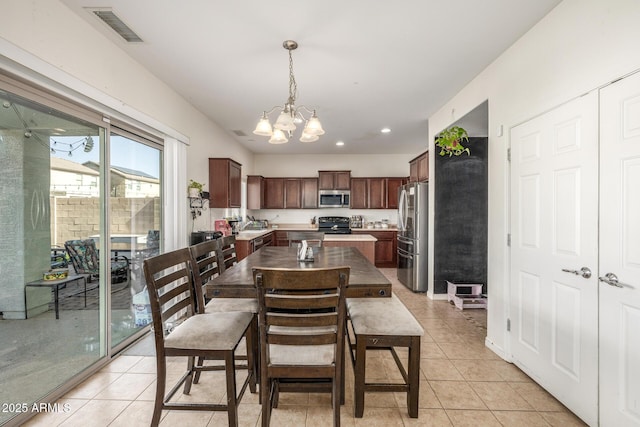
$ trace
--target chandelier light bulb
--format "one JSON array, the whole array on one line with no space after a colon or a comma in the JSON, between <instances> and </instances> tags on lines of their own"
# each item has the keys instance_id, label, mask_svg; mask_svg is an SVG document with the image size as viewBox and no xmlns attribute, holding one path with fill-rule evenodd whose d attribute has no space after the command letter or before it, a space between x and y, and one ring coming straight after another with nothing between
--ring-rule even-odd
<instances>
[{"instance_id":1,"label":"chandelier light bulb","mask_svg":"<svg viewBox=\"0 0 640 427\"><path fill-rule=\"evenodd\" d=\"M311 135L318 135L316 136L322 135L325 133L319 120L314 111L314 115L310 118L305 127L304 132Z\"/></svg>"},{"instance_id":2,"label":"chandelier light bulb","mask_svg":"<svg viewBox=\"0 0 640 427\"><path fill-rule=\"evenodd\" d=\"M289 142L284 132L280 129L275 128L277 129L274 129L273 134L269 140L269 143L274 144L281 144Z\"/></svg>"},{"instance_id":3,"label":"chandelier light bulb","mask_svg":"<svg viewBox=\"0 0 640 427\"><path fill-rule=\"evenodd\" d=\"M304 143L313 142L317 141L319 138L319 136L317 135L312 135L305 132L304 130L299 140Z\"/></svg>"},{"instance_id":4,"label":"chandelier light bulb","mask_svg":"<svg viewBox=\"0 0 640 427\"><path fill-rule=\"evenodd\" d=\"M294 131L296 128L294 121L290 114L287 110L283 110L278 117L275 124L274 123L274 128L279 129L283 131Z\"/></svg>"},{"instance_id":5,"label":"chandelier light bulb","mask_svg":"<svg viewBox=\"0 0 640 427\"><path fill-rule=\"evenodd\" d=\"M265 111L262 118L259 121L253 133L254 134L262 136L272 136L273 132L273 130Z\"/></svg>"}]
</instances>

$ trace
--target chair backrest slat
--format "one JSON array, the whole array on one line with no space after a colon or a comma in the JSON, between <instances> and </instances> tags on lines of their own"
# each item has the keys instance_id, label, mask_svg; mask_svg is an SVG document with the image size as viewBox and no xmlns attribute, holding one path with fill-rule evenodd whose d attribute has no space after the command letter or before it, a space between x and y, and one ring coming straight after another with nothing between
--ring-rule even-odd
<instances>
[{"instance_id":1,"label":"chair backrest slat","mask_svg":"<svg viewBox=\"0 0 640 427\"><path fill-rule=\"evenodd\" d=\"M198 312L204 312L206 301L203 289L207 282L213 278L218 276L223 268L221 264L219 256L220 246L220 239L201 242L195 245L189 247L193 267L193 283L195 288L197 305Z\"/></svg>"},{"instance_id":2,"label":"chair backrest slat","mask_svg":"<svg viewBox=\"0 0 640 427\"><path fill-rule=\"evenodd\" d=\"M220 261L220 274L237 263L237 256L235 244L236 240L235 236L231 235L232 236L226 236L219 239L219 243L218 258Z\"/></svg>"}]
</instances>

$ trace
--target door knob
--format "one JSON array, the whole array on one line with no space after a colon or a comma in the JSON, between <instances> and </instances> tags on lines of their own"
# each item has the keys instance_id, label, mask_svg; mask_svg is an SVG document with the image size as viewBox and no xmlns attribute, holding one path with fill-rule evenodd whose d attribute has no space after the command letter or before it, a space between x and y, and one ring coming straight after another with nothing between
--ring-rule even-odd
<instances>
[{"instance_id":1,"label":"door knob","mask_svg":"<svg viewBox=\"0 0 640 427\"><path fill-rule=\"evenodd\" d=\"M579 275L586 279L590 278L592 274L591 270L587 267L583 267L578 271L579 270L562 269L563 272L567 272L572 274Z\"/></svg>"},{"instance_id":2,"label":"door knob","mask_svg":"<svg viewBox=\"0 0 640 427\"><path fill-rule=\"evenodd\" d=\"M633 288L633 286L620 282L619 281L617 276L613 273L608 273L603 277L599 277L599 281L603 282L611 286L617 287L619 288L628 287Z\"/></svg>"}]
</instances>

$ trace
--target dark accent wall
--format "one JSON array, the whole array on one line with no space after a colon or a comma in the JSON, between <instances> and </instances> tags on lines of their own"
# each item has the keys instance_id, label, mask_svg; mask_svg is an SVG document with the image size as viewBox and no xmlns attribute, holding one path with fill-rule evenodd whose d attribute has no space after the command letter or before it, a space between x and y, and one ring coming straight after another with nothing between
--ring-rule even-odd
<instances>
[{"instance_id":1,"label":"dark accent wall","mask_svg":"<svg viewBox=\"0 0 640 427\"><path fill-rule=\"evenodd\" d=\"M483 292L487 292L487 245L488 223L488 139L483 137L472 137L467 144L471 154L455 157L439 156L437 150L435 158L435 185L434 280L434 293L447 293L446 281L458 283L483 283Z\"/></svg>"}]
</instances>

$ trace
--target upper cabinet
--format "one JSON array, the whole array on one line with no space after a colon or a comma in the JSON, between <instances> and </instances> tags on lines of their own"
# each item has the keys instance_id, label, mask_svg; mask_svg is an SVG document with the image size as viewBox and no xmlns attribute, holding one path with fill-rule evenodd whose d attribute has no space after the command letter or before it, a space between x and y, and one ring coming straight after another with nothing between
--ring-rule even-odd
<instances>
[{"instance_id":1,"label":"upper cabinet","mask_svg":"<svg viewBox=\"0 0 640 427\"><path fill-rule=\"evenodd\" d=\"M209 158L209 206L213 208L228 208L241 207L241 164L229 158Z\"/></svg>"},{"instance_id":2,"label":"upper cabinet","mask_svg":"<svg viewBox=\"0 0 640 427\"><path fill-rule=\"evenodd\" d=\"M247 175L247 209L261 209L264 205L264 192L265 194L264 185L264 177L256 175Z\"/></svg>"},{"instance_id":3,"label":"upper cabinet","mask_svg":"<svg viewBox=\"0 0 640 427\"><path fill-rule=\"evenodd\" d=\"M318 178L267 178L252 175L247 177L247 209L305 209L318 207Z\"/></svg>"},{"instance_id":4,"label":"upper cabinet","mask_svg":"<svg viewBox=\"0 0 640 427\"><path fill-rule=\"evenodd\" d=\"M417 157L410 161L410 171L409 182L421 182L428 181L429 175L428 150Z\"/></svg>"},{"instance_id":5,"label":"upper cabinet","mask_svg":"<svg viewBox=\"0 0 640 427\"><path fill-rule=\"evenodd\" d=\"M399 186L405 183L405 178L397 177L389 178L351 178L350 208L355 209L398 209L397 196Z\"/></svg>"},{"instance_id":6,"label":"upper cabinet","mask_svg":"<svg viewBox=\"0 0 640 427\"><path fill-rule=\"evenodd\" d=\"M351 175L350 171L319 171L319 190L349 190L351 181Z\"/></svg>"}]
</instances>

